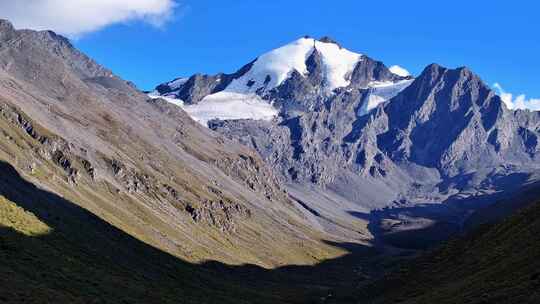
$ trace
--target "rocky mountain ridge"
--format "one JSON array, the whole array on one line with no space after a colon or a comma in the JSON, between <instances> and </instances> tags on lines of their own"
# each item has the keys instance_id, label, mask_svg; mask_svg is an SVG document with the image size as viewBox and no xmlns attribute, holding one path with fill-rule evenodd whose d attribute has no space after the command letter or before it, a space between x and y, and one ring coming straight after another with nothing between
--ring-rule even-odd
<instances>
[{"instance_id":1,"label":"rocky mountain ridge","mask_svg":"<svg viewBox=\"0 0 540 304\"><path fill-rule=\"evenodd\" d=\"M238 75L257 75L258 79L247 79L243 93L255 94L259 101L271 105L278 113L271 119L259 119L255 117L240 119L220 118L219 113L213 113L216 119L206 120L210 128L230 138L255 149L276 172L281 180L289 185L289 190L316 211L324 213L324 207L313 200L313 184L330 196L339 198L326 202L343 211L325 215L332 218L346 218L349 223L374 216L371 211L387 207L406 208L425 205L427 214L400 215L390 219L398 227L427 222L432 223L435 205L499 191L505 188L517 187L537 174L539 112L508 110L502 101L479 77L467 68L448 69L435 64L430 65L416 78L394 74L382 63L360 54L347 73L341 74L343 86L333 87L331 91L324 89L329 78L328 70L352 63L344 59L345 63L336 63L341 57L330 60L321 50L327 43L309 40L314 46L305 58L305 72L299 63L289 70L283 80L271 88L255 89L251 87L265 79L269 84L273 76L249 71L258 62L302 43L302 39L263 55L238 71ZM435 214L436 220L447 222L458 229L463 218L477 206L458 207L445 204L443 214ZM187 81L163 96L191 100L176 93L184 90L201 91L193 81ZM228 91L228 86L212 90L209 95ZM198 104L210 103L210 99L198 95ZM187 110L196 120L198 113ZM193 105L188 102L182 106L188 109ZM288 59L279 57L284 66ZM350 219L350 214L364 215ZM334 67L329 68L328 62L333 62Z\"/></svg>"},{"instance_id":2,"label":"rocky mountain ridge","mask_svg":"<svg viewBox=\"0 0 540 304\"><path fill-rule=\"evenodd\" d=\"M1 21L0 26L0 103L3 140L0 144L0 159L14 166L26 178L37 185L71 201L139 239L172 254L194 262L216 260L231 264L251 263L269 267L285 263L315 263L317 259L339 254L341 250L323 243L324 235L310 230L305 217L290 200L277 180L255 151L237 144L196 123L181 109L162 100L151 99L74 48L67 39L48 31L15 30L8 21Z\"/></svg>"}]
</instances>

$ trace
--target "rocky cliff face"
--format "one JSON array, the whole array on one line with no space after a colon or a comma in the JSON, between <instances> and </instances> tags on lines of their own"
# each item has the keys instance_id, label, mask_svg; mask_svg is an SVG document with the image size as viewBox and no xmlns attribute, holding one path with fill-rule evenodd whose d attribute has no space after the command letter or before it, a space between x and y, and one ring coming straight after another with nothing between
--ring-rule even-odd
<instances>
[{"instance_id":1,"label":"rocky cliff face","mask_svg":"<svg viewBox=\"0 0 540 304\"><path fill-rule=\"evenodd\" d=\"M271 84L272 69L257 69L258 73L243 70L241 79L246 80L246 75L254 78L246 82L245 94L257 94L280 112L272 121L252 119L228 120L217 119L209 122L209 128L257 150L270 166L275 168L280 179L290 185L289 189L296 197L305 199L311 207L331 218L343 218L356 213L356 220L368 218L373 222L380 223L390 219L398 229L407 229L410 223L417 228L436 221L450 221L452 225L459 226L462 220L475 206L456 206L449 204L436 212L433 208L409 209L430 203L455 202L464 198L519 186L537 171L539 117L538 112L508 110L497 95L476 75L467 68L449 69L434 64L429 66L416 78L394 74L382 63L360 54L353 62L345 62L348 54L340 53L336 62L328 58L330 45L337 45L328 39L310 42L314 46L306 53L304 65L296 65L288 71L284 80L274 87L252 90L250 85L259 85L264 78L260 71L268 71L267 82ZM345 212L326 211L313 198L312 184L334 198L331 204ZM342 71L345 64L353 67L340 75L343 86L329 87L336 70ZM389 214L369 211L392 206L403 212ZM250 65L256 69L269 56L265 54ZM239 91L237 84L222 89ZM269 53L275 57L286 46ZM284 62L297 52L288 52Z\"/></svg>"},{"instance_id":2,"label":"rocky cliff face","mask_svg":"<svg viewBox=\"0 0 540 304\"><path fill-rule=\"evenodd\" d=\"M536 140L540 115L536 112L511 111L506 108L500 98L482 82L478 76L466 68L448 69L435 65L427 67L417 80L378 112L373 115L373 120L384 124L384 130L377 135L377 145L387 157L396 163L407 161L426 167L437 169L443 180L468 172L476 172L501 166L535 169L535 163L537 152Z\"/></svg>"},{"instance_id":3,"label":"rocky cliff face","mask_svg":"<svg viewBox=\"0 0 540 304\"><path fill-rule=\"evenodd\" d=\"M74 48L67 39L48 31L40 32L14 29L8 21L0 21L0 125L3 138L0 144L0 159L13 165L29 180L77 204L136 237L163 250L191 261L214 259L229 263L252 263L270 267L281 263L313 263L317 259L336 255L339 251L321 242L322 234L310 231L304 215L296 209L273 174L254 150L238 145L191 120L183 110L160 99L151 99Z\"/></svg>"}]
</instances>

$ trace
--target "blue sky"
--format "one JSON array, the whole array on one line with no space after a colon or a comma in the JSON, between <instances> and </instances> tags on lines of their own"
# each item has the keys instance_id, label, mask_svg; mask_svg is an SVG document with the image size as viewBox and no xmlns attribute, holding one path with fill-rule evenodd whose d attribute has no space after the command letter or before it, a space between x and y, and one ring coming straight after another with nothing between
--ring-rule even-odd
<instances>
[{"instance_id":1,"label":"blue sky","mask_svg":"<svg viewBox=\"0 0 540 304\"><path fill-rule=\"evenodd\" d=\"M389 65L398 64L417 74L428 64L435 62L448 67L469 66L491 85L497 82L508 92L540 99L540 17L540 5L533 1L394 1L310 0L236 1L182 0L164 22L153 20L152 24L161 24L157 27L141 21L118 22L78 36L75 45L124 78L133 81L142 89L150 89L160 83L179 76L187 76L196 73L232 72L262 53L305 35L316 37L329 35L349 49L368 55Z\"/></svg>"}]
</instances>

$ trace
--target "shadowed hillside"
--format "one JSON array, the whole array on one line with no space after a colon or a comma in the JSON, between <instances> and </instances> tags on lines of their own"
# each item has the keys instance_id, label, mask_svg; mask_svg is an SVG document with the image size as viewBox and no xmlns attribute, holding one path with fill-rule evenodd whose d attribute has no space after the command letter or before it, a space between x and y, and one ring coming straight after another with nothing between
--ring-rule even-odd
<instances>
[{"instance_id":1,"label":"shadowed hillside","mask_svg":"<svg viewBox=\"0 0 540 304\"><path fill-rule=\"evenodd\" d=\"M396 271L389 274L383 279L370 284L358 290L355 296L342 299L338 303L437 303L441 304L460 303L540 303L540 203L539 188L537 184L530 186L514 196L494 205L494 210L486 209L478 217L485 219L497 214L500 208L511 209L520 206L525 207L510 217L495 224L484 224L464 237L450 241L423 257L404 264Z\"/></svg>"},{"instance_id":2,"label":"shadowed hillside","mask_svg":"<svg viewBox=\"0 0 540 304\"><path fill-rule=\"evenodd\" d=\"M334 289L369 277L380 260L375 250L353 244L329 244L350 250L354 249L355 254L323 262L315 266L289 266L271 270L249 265L241 266L230 266L215 262L192 264L161 251L134 238L74 204L54 194L41 189L23 179L14 168L5 162L0 162L0 260L0 273L5 274L0 277L0 302L6 303L318 303Z\"/></svg>"}]
</instances>

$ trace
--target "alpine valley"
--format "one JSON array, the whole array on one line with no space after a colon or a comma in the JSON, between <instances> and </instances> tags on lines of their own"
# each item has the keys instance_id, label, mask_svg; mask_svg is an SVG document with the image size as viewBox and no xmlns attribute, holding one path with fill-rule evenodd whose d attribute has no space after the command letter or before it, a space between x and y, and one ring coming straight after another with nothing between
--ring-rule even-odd
<instances>
[{"instance_id":1,"label":"alpine valley","mask_svg":"<svg viewBox=\"0 0 540 304\"><path fill-rule=\"evenodd\" d=\"M0 20L0 303L472 303L533 303L540 300L538 206L540 187L540 112L509 109L501 98L469 68L450 69L432 63L415 77L399 66L389 67L365 55L350 51L329 37L318 39L304 37L261 55L232 74L196 75L159 84L152 92L143 92L75 48L68 39L52 32L15 29L9 21ZM431 288L422 287L422 282L435 282ZM456 261L464 261L462 267L454 268Z\"/></svg>"},{"instance_id":2,"label":"alpine valley","mask_svg":"<svg viewBox=\"0 0 540 304\"><path fill-rule=\"evenodd\" d=\"M479 77L466 67L450 69L434 64L428 66L416 78L398 66L388 68L381 62L347 50L327 36L319 40L305 37L261 56L232 74L196 75L159 85L149 96L160 96L180 106L197 121L224 136L256 150L275 173L297 205L310 220L312 228L351 242L384 241L398 247L415 248L427 246L460 231L469 215L493 202L495 198L538 179L540 113L523 110L509 110L501 99Z\"/></svg>"}]
</instances>

